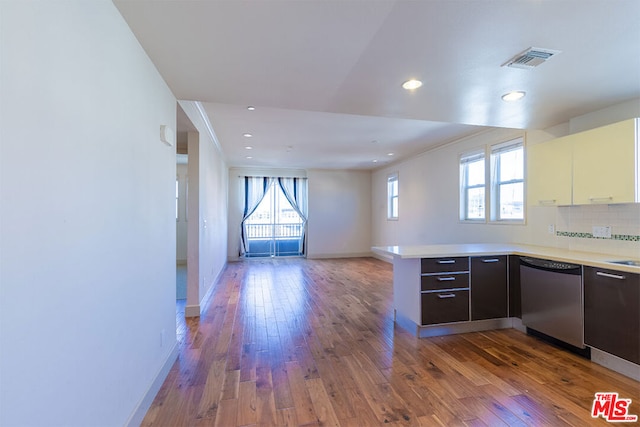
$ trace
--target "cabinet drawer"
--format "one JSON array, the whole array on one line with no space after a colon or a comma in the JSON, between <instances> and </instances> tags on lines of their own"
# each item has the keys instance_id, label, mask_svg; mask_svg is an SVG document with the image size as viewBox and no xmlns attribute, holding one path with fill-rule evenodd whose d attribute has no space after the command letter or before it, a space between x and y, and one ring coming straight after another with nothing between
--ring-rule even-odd
<instances>
[{"instance_id":1,"label":"cabinet drawer","mask_svg":"<svg viewBox=\"0 0 640 427\"><path fill-rule=\"evenodd\" d=\"M421 277L421 291L427 291L448 289L461 288L469 288L469 273L463 273L461 274L443 274L424 276Z\"/></svg>"},{"instance_id":2,"label":"cabinet drawer","mask_svg":"<svg viewBox=\"0 0 640 427\"><path fill-rule=\"evenodd\" d=\"M425 293L421 294L421 310L422 324L424 325L465 321L469 320L469 290L463 290L461 291L452 291Z\"/></svg>"},{"instance_id":3,"label":"cabinet drawer","mask_svg":"<svg viewBox=\"0 0 640 427\"><path fill-rule=\"evenodd\" d=\"M469 257L448 257L446 258L425 258L421 259L421 273L454 272L469 271Z\"/></svg>"}]
</instances>

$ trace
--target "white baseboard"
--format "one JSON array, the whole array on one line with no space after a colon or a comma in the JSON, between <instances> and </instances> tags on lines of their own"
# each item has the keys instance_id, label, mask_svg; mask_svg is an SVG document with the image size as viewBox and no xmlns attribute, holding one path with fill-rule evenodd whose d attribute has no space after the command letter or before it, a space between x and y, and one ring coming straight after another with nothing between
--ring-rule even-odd
<instances>
[{"instance_id":1,"label":"white baseboard","mask_svg":"<svg viewBox=\"0 0 640 427\"><path fill-rule=\"evenodd\" d=\"M138 404L126 423L125 426L130 427L136 427L140 426L145 416L157 394L169 373L178 356L178 343L176 342L168 355L149 388Z\"/></svg>"},{"instance_id":2,"label":"white baseboard","mask_svg":"<svg viewBox=\"0 0 640 427\"><path fill-rule=\"evenodd\" d=\"M393 256L380 254L374 251L371 256L379 260L384 261L388 263L393 263Z\"/></svg>"},{"instance_id":3,"label":"white baseboard","mask_svg":"<svg viewBox=\"0 0 640 427\"><path fill-rule=\"evenodd\" d=\"M199 317L200 315L200 304L195 304L197 305L189 305L185 306L185 317Z\"/></svg>"},{"instance_id":4,"label":"white baseboard","mask_svg":"<svg viewBox=\"0 0 640 427\"><path fill-rule=\"evenodd\" d=\"M331 253L309 254L307 256L308 259L325 259L348 258L352 258L371 257L373 256L372 252L368 252L352 253Z\"/></svg>"},{"instance_id":5,"label":"white baseboard","mask_svg":"<svg viewBox=\"0 0 640 427\"><path fill-rule=\"evenodd\" d=\"M631 362L593 347L591 347L591 361L612 370L640 382L640 366Z\"/></svg>"}]
</instances>

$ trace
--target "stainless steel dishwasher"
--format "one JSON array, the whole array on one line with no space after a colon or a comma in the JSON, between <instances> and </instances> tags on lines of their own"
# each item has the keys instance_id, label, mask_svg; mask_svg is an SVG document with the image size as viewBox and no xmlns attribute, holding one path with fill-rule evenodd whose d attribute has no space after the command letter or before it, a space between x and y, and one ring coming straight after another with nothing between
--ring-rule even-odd
<instances>
[{"instance_id":1,"label":"stainless steel dishwasher","mask_svg":"<svg viewBox=\"0 0 640 427\"><path fill-rule=\"evenodd\" d=\"M522 323L529 328L581 349L585 348L584 337L582 266L574 264L527 257L520 257L522 312Z\"/></svg>"}]
</instances>

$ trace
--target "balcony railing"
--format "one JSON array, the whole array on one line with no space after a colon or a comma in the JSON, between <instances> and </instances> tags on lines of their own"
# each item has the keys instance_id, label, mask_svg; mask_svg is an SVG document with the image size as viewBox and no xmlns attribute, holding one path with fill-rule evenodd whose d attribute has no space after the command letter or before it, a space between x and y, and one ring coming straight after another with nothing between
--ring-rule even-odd
<instances>
[{"instance_id":1,"label":"balcony railing","mask_svg":"<svg viewBox=\"0 0 640 427\"><path fill-rule=\"evenodd\" d=\"M276 224L272 223L250 224L244 224L245 232L248 239L286 239L299 238L302 236L303 224L299 223L280 223Z\"/></svg>"}]
</instances>

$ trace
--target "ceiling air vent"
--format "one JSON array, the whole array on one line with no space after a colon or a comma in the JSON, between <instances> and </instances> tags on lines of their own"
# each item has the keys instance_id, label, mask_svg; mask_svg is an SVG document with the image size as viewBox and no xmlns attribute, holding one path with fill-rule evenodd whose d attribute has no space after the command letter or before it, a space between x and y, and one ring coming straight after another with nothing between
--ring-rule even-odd
<instances>
[{"instance_id":1,"label":"ceiling air vent","mask_svg":"<svg viewBox=\"0 0 640 427\"><path fill-rule=\"evenodd\" d=\"M531 47L515 56L502 65L515 68L530 69L536 67L556 55L560 53L560 51L556 50L547 49Z\"/></svg>"}]
</instances>

